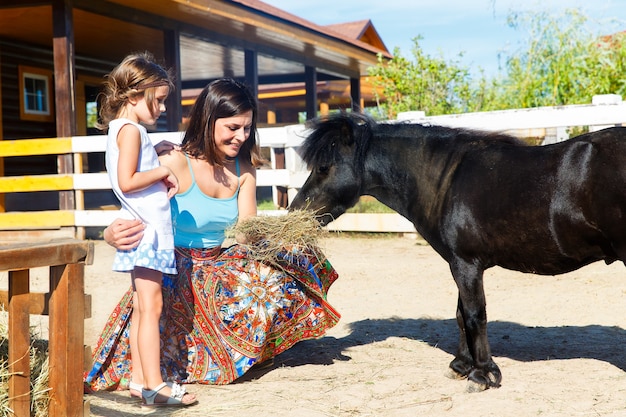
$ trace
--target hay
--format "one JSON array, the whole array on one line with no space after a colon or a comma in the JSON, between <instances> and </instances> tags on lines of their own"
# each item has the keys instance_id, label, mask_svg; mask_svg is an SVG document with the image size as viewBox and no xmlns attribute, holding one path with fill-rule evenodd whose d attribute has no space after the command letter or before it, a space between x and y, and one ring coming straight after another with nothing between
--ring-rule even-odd
<instances>
[{"instance_id":1,"label":"hay","mask_svg":"<svg viewBox=\"0 0 626 417\"><path fill-rule=\"evenodd\" d=\"M48 415L49 401L49 376L48 353L48 340L37 339L33 330L31 329L30 363L31 381L31 416L38 417L44 417ZM0 311L0 415L13 415L8 405L9 401L8 384L9 377L8 346L8 314L4 311Z\"/></svg>"},{"instance_id":2,"label":"hay","mask_svg":"<svg viewBox=\"0 0 626 417\"><path fill-rule=\"evenodd\" d=\"M328 235L328 231L322 228L316 219L313 211L305 210L293 210L283 215L273 216L256 216L240 221L227 232L228 236L238 236L242 246L246 247L252 258L264 263L281 268L281 261L278 257L279 253L284 253L286 248L296 248L313 254L320 262L325 259L319 248L319 240Z\"/></svg>"}]
</instances>

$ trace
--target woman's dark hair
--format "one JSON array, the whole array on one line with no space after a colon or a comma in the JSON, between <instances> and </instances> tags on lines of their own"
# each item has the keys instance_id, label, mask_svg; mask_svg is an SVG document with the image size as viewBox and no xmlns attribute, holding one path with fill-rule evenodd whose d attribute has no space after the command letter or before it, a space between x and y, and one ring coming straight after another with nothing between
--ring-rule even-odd
<instances>
[{"instance_id":1,"label":"woman's dark hair","mask_svg":"<svg viewBox=\"0 0 626 417\"><path fill-rule=\"evenodd\" d=\"M188 125L182 142L181 149L192 157L203 159L215 165L223 166L224 162L223 157L217 153L214 137L216 120L236 116L252 110L252 123L248 139L242 144L239 154L243 159L248 161L255 167L263 164L257 140L257 103L255 98L245 85L235 80L228 78L222 78L209 83L200 93L191 109Z\"/></svg>"}]
</instances>

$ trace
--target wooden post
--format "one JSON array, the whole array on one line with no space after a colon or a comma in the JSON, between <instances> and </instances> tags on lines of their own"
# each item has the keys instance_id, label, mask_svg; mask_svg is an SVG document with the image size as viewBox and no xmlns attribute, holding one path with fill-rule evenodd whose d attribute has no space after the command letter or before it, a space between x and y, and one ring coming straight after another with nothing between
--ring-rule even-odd
<instances>
[{"instance_id":1,"label":"wooden post","mask_svg":"<svg viewBox=\"0 0 626 417\"><path fill-rule=\"evenodd\" d=\"M329 114L329 104L327 101L323 101L321 102L320 103L320 115L325 116Z\"/></svg>"},{"instance_id":2,"label":"wooden post","mask_svg":"<svg viewBox=\"0 0 626 417\"><path fill-rule=\"evenodd\" d=\"M305 83L306 95L305 99L306 103L306 119L309 120L314 119L317 115L317 75L315 67L305 66Z\"/></svg>"},{"instance_id":3,"label":"wooden post","mask_svg":"<svg viewBox=\"0 0 626 417\"><path fill-rule=\"evenodd\" d=\"M54 388L50 393L49 416L69 416L69 410L74 410L77 416L82 415L83 403L83 382L82 378L84 361L83 355L84 351L84 264L70 264L50 267L50 334L56 335L49 340L49 385Z\"/></svg>"},{"instance_id":4,"label":"wooden post","mask_svg":"<svg viewBox=\"0 0 626 417\"><path fill-rule=\"evenodd\" d=\"M30 304L29 269L44 266L50 266L50 295L49 374L50 392L49 417L81 417L84 411L83 400L84 308L85 304L84 287L84 264L91 264L93 260L93 243L79 240L64 240L39 243L22 243L0 246L0 270L9 271L9 358L11 375L9 379L9 405L14 411L15 417L30 416L30 343L29 320Z\"/></svg>"},{"instance_id":5,"label":"wooden post","mask_svg":"<svg viewBox=\"0 0 626 417\"><path fill-rule=\"evenodd\" d=\"M6 210L5 198L5 194L3 192L0 196L0 212L5 212ZM3 140L3 114L2 107L0 104L0 140ZM0 176L5 176L4 163L4 158L0 158ZM2 96L2 78L0 75L0 103L3 103ZM0 58L0 68L2 68L2 63Z\"/></svg>"},{"instance_id":6,"label":"wooden post","mask_svg":"<svg viewBox=\"0 0 626 417\"><path fill-rule=\"evenodd\" d=\"M52 4L53 26L53 49L55 96L56 126L58 137L69 137L76 134L75 62L74 53L73 19L71 2L67 0L54 0ZM59 196L59 209L64 210L75 210L74 191L60 191ZM73 173L73 158L71 154L58 155L57 161L59 174Z\"/></svg>"},{"instance_id":7,"label":"wooden post","mask_svg":"<svg viewBox=\"0 0 626 417\"><path fill-rule=\"evenodd\" d=\"M165 59L167 67L173 72L174 78L174 91L170 93L167 99L166 109L167 127L167 131L177 131L182 120L182 107L181 103L182 91L181 69L180 58L180 34L178 30L164 30L164 39Z\"/></svg>"},{"instance_id":8,"label":"wooden post","mask_svg":"<svg viewBox=\"0 0 626 417\"><path fill-rule=\"evenodd\" d=\"M275 108L271 107L273 108L268 109L267 112L267 124L272 125L272 124L276 124L276 120L277 121Z\"/></svg>"},{"instance_id":9,"label":"wooden post","mask_svg":"<svg viewBox=\"0 0 626 417\"><path fill-rule=\"evenodd\" d=\"M351 104L351 108L353 112L361 112L363 108L361 95L361 91L360 78L356 77L350 77L350 88Z\"/></svg>"},{"instance_id":10,"label":"wooden post","mask_svg":"<svg viewBox=\"0 0 626 417\"><path fill-rule=\"evenodd\" d=\"M287 208L289 204L287 191L287 187L281 186L274 186L275 204L280 208ZM285 169L285 152L284 148L274 148L274 157L275 169Z\"/></svg>"},{"instance_id":11,"label":"wooden post","mask_svg":"<svg viewBox=\"0 0 626 417\"><path fill-rule=\"evenodd\" d=\"M256 51L245 49L244 52L244 58L245 78L246 84L252 93L254 97L258 99L259 82L258 69L258 57Z\"/></svg>"},{"instance_id":12,"label":"wooden post","mask_svg":"<svg viewBox=\"0 0 626 417\"><path fill-rule=\"evenodd\" d=\"M9 407L13 410L13 414L18 417L30 415L30 362L29 349L30 345L29 316L30 301L29 290L29 270L9 271L9 296L8 321L9 331L8 335L9 341L8 359L9 363Z\"/></svg>"}]
</instances>

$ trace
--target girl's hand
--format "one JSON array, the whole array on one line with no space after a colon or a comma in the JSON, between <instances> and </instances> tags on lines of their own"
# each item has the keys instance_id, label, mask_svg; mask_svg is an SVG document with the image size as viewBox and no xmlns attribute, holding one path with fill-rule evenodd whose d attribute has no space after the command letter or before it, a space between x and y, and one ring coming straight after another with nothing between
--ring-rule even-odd
<instances>
[{"instance_id":1,"label":"girl's hand","mask_svg":"<svg viewBox=\"0 0 626 417\"><path fill-rule=\"evenodd\" d=\"M167 194L170 199L175 195L176 195L179 189L179 183L177 178L170 170L170 174L162 180L166 185L168 189L168 190Z\"/></svg>"},{"instance_id":2,"label":"girl's hand","mask_svg":"<svg viewBox=\"0 0 626 417\"><path fill-rule=\"evenodd\" d=\"M131 220L117 218L103 231L103 238L108 244L119 250L130 250L136 247L142 239L145 226L139 219Z\"/></svg>"}]
</instances>

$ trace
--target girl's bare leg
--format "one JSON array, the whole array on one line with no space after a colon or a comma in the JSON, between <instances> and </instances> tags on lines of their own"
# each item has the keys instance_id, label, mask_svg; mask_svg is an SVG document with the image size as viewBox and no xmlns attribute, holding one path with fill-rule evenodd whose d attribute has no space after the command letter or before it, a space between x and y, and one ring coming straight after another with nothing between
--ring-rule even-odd
<instances>
[{"instance_id":1,"label":"girl's bare leg","mask_svg":"<svg viewBox=\"0 0 626 417\"><path fill-rule=\"evenodd\" d=\"M149 269L137 267L135 271L135 277L134 281L140 314L137 335L137 343L139 356L143 373L143 388L151 391L163 382L160 366L160 344L159 321L163 305L161 284L162 280L162 273ZM195 396L191 394L184 394L183 403L191 403L195 401ZM165 387L158 393L167 398L171 393L170 387Z\"/></svg>"},{"instance_id":2,"label":"girl's bare leg","mask_svg":"<svg viewBox=\"0 0 626 417\"><path fill-rule=\"evenodd\" d=\"M136 384L143 385L143 374L138 346L138 331L140 319L140 313L138 296L135 290L133 293L133 309L131 318L131 322L129 334L129 340L131 355L131 381ZM141 396L141 391L136 389L131 388L131 395L139 397Z\"/></svg>"}]
</instances>

